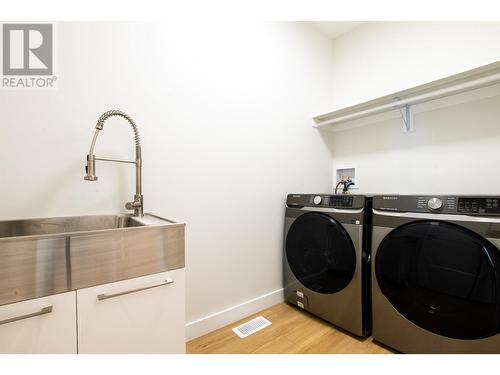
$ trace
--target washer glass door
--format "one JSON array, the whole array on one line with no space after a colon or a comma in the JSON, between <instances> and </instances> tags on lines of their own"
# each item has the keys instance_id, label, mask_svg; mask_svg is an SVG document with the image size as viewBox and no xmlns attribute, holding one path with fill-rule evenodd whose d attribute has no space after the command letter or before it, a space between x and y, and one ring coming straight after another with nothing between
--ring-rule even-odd
<instances>
[{"instance_id":1,"label":"washer glass door","mask_svg":"<svg viewBox=\"0 0 500 375\"><path fill-rule=\"evenodd\" d=\"M318 213L307 213L298 217L291 226L287 234L285 247L288 264L295 277L307 288L318 293L328 294L335 293L345 288L350 282L354 274L356 262L354 247L348 234L341 224L326 214Z\"/></svg>"},{"instance_id":2,"label":"washer glass door","mask_svg":"<svg viewBox=\"0 0 500 375\"><path fill-rule=\"evenodd\" d=\"M384 238L377 251L375 262L375 273L381 291L394 307L406 318L418 326L436 334L457 339L479 339L498 334L500 330L499 298L500 294L500 252L492 243L475 233L461 226L446 222L436 221L418 221L406 224L395 229Z\"/></svg>"}]
</instances>

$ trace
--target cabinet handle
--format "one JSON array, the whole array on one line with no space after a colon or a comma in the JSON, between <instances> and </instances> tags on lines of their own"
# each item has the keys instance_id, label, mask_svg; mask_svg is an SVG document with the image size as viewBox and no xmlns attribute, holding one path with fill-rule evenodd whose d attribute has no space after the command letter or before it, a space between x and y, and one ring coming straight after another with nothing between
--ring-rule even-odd
<instances>
[{"instance_id":1,"label":"cabinet handle","mask_svg":"<svg viewBox=\"0 0 500 375\"><path fill-rule=\"evenodd\" d=\"M53 306L48 306L41 309L41 310L37 312L24 315L7 319L0 321L0 325L1 325L21 320L26 319L37 316L42 315L49 313L51 313L53 309Z\"/></svg>"},{"instance_id":2,"label":"cabinet handle","mask_svg":"<svg viewBox=\"0 0 500 375\"><path fill-rule=\"evenodd\" d=\"M162 282L162 283L146 287L131 290L117 293L113 294L100 294L96 297L99 301L116 297L124 295L141 291L149 289L167 285L172 284L174 283L174 279L169 278Z\"/></svg>"}]
</instances>

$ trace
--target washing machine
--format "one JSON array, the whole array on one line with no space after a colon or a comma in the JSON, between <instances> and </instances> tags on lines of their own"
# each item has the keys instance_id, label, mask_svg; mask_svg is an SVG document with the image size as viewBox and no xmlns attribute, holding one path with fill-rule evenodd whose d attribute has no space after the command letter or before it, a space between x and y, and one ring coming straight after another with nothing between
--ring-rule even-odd
<instances>
[{"instance_id":1,"label":"washing machine","mask_svg":"<svg viewBox=\"0 0 500 375\"><path fill-rule=\"evenodd\" d=\"M373 338L404 353L500 353L500 196L459 196L388 195L373 197L372 277Z\"/></svg>"},{"instance_id":2,"label":"washing machine","mask_svg":"<svg viewBox=\"0 0 500 375\"><path fill-rule=\"evenodd\" d=\"M284 241L284 280L286 301L298 308L303 309L347 331L359 336L367 336L370 331L369 268L371 197L357 195L300 194L288 194L286 203Z\"/></svg>"}]
</instances>

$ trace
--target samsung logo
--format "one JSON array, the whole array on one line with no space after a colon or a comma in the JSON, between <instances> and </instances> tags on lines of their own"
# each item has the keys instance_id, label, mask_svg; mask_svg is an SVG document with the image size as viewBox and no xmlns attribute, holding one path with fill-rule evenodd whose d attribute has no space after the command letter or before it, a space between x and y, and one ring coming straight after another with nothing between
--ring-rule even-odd
<instances>
[{"instance_id":1,"label":"samsung logo","mask_svg":"<svg viewBox=\"0 0 500 375\"><path fill-rule=\"evenodd\" d=\"M385 200L397 200L398 198L399 197L391 196L383 196L382 199Z\"/></svg>"}]
</instances>

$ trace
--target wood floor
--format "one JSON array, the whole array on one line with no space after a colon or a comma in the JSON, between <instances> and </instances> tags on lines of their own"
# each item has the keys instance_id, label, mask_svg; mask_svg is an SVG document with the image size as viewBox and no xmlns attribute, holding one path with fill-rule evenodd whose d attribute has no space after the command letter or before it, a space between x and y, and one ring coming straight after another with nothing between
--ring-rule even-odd
<instances>
[{"instance_id":1,"label":"wood floor","mask_svg":"<svg viewBox=\"0 0 500 375\"><path fill-rule=\"evenodd\" d=\"M187 352L193 354L281 354L291 354L295 353L314 354L386 354L393 353L390 349L374 342L372 338L360 339L336 328L330 324L299 309L283 303L271 307L265 310L191 341L187 343ZM272 322L272 325L243 339L239 338L232 330L232 328L259 315L263 316Z\"/></svg>"}]
</instances>

